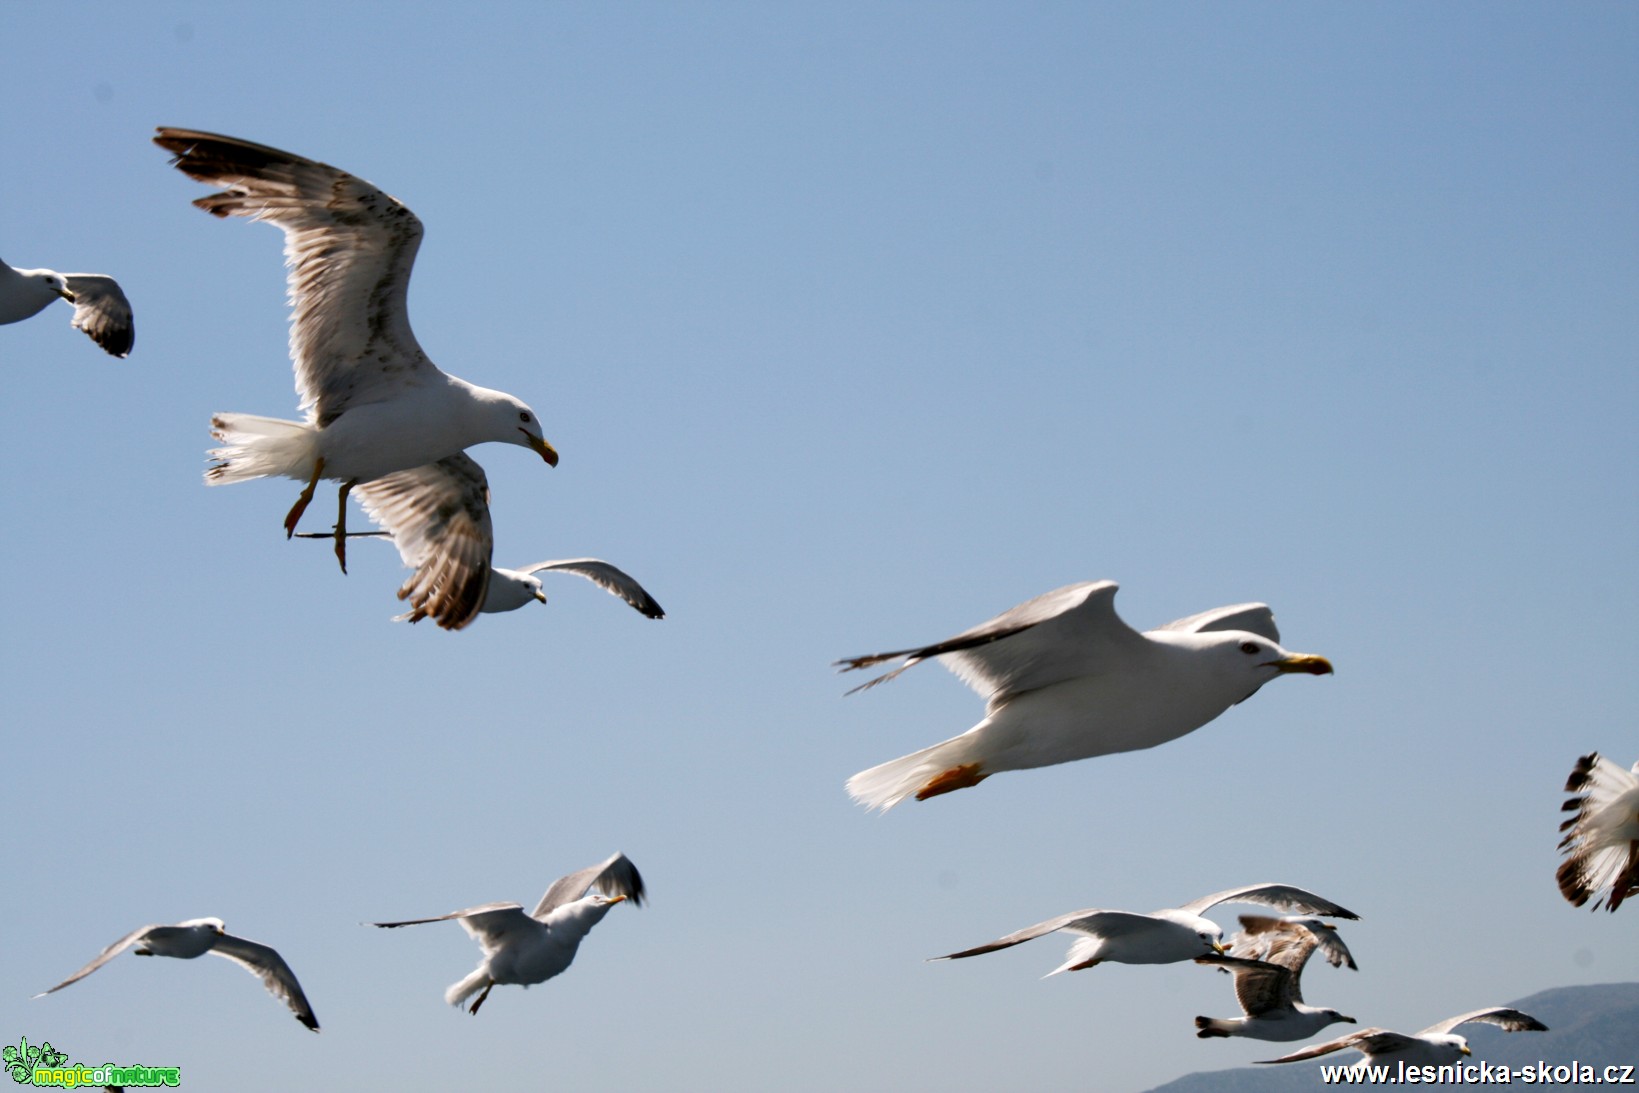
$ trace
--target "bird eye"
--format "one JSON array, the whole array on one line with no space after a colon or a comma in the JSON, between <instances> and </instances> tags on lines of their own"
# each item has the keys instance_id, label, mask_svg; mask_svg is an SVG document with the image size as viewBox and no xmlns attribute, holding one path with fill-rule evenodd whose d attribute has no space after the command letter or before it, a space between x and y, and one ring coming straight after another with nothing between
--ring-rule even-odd
<instances>
[{"instance_id":1,"label":"bird eye","mask_svg":"<svg viewBox=\"0 0 1639 1093\"><path fill-rule=\"evenodd\" d=\"M1239 647L1242 652L1249 655L1256 655L1260 650L1259 646L1255 643L1251 642L1242 642Z\"/></svg>"},{"instance_id":2,"label":"bird eye","mask_svg":"<svg viewBox=\"0 0 1639 1093\"><path fill-rule=\"evenodd\" d=\"M532 420L532 415L527 411L522 411L519 416L522 423L530 423Z\"/></svg>"}]
</instances>

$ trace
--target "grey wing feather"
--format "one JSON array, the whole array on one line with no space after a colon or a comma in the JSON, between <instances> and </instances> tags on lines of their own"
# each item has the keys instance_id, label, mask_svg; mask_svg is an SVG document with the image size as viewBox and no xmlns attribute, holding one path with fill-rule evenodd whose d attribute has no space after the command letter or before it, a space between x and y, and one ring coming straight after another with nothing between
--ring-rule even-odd
<instances>
[{"instance_id":1,"label":"grey wing feather","mask_svg":"<svg viewBox=\"0 0 1639 1093\"><path fill-rule=\"evenodd\" d=\"M472 621L481 611L490 578L494 531L489 511L487 479L481 467L462 452L441 460L365 482L354 490L371 518L388 530L406 565L416 570L397 593L412 609L403 617L412 623L430 617L442 628L458 631Z\"/></svg>"},{"instance_id":2,"label":"grey wing feather","mask_svg":"<svg viewBox=\"0 0 1639 1093\"><path fill-rule=\"evenodd\" d=\"M522 911L521 904L509 901L501 901L479 905L434 917L386 922L375 922L370 925L382 928L394 928L466 918L470 916L511 909Z\"/></svg>"},{"instance_id":3,"label":"grey wing feather","mask_svg":"<svg viewBox=\"0 0 1639 1093\"><path fill-rule=\"evenodd\" d=\"M1270 607L1261 603L1246 603L1217 608L1173 621L1156 628L1160 630L1198 633L1202 632L1232 630L1252 633L1279 644L1280 638Z\"/></svg>"},{"instance_id":4,"label":"grey wing feather","mask_svg":"<svg viewBox=\"0 0 1639 1093\"><path fill-rule=\"evenodd\" d=\"M641 906L646 893L641 876L633 863L622 853L618 852L604 861L558 879L550 886L537 905L531 917L539 920L555 908L582 898L594 887L609 896L626 896L634 905Z\"/></svg>"},{"instance_id":5,"label":"grey wing feather","mask_svg":"<svg viewBox=\"0 0 1639 1093\"><path fill-rule=\"evenodd\" d=\"M943 657L947 666L973 689L993 702L1000 696L1030 690L1096 671L1100 664L1139 647L1145 639L1121 620L1112 606L1118 586L1113 580L1070 585L1038 596L952 638L926 647L849 658L835 664L842 671L857 670L904 656L904 665L853 690L863 690L891 679L923 660Z\"/></svg>"},{"instance_id":6,"label":"grey wing feather","mask_svg":"<svg viewBox=\"0 0 1639 1093\"><path fill-rule=\"evenodd\" d=\"M437 375L413 336L407 314L407 287L422 234L422 224L404 204L369 183L333 166L274 148L223 135L162 126L153 142L174 154L173 165L196 180L226 188L193 203L217 217L235 216L272 222L284 231L289 293L293 309L290 344L302 410L325 426L352 403L368 399L375 389L396 386L418 374ZM389 374L379 366L382 357L393 361L399 370Z\"/></svg>"},{"instance_id":7,"label":"grey wing feather","mask_svg":"<svg viewBox=\"0 0 1639 1093\"><path fill-rule=\"evenodd\" d=\"M315 1032L319 1031L318 1021L292 970L278 952L271 947L223 933L210 951L231 960L257 975L266 989L285 1004L302 1024Z\"/></svg>"},{"instance_id":8,"label":"grey wing feather","mask_svg":"<svg viewBox=\"0 0 1639 1093\"><path fill-rule=\"evenodd\" d=\"M547 570L573 573L584 577L606 591L620 598L649 619L659 619L664 617L663 609L636 579L612 564L595 557L540 562L521 568L521 572L532 574Z\"/></svg>"},{"instance_id":9,"label":"grey wing feather","mask_svg":"<svg viewBox=\"0 0 1639 1093\"><path fill-rule=\"evenodd\" d=\"M1178 910L1198 915L1214 905L1227 902L1246 902L1283 909L1357 920L1357 915L1342 906L1304 889L1282 884L1265 883L1234 888L1203 897L1181 906Z\"/></svg>"},{"instance_id":10,"label":"grey wing feather","mask_svg":"<svg viewBox=\"0 0 1639 1093\"><path fill-rule=\"evenodd\" d=\"M70 273L62 275L65 285L74 295L74 314L72 325L86 334L108 353L119 358L127 357L134 344L134 323L131 305L119 285L109 276L97 274Z\"/></svg>"},{"instance_id":11,"label":"grey wing feather","mask_svg":"<svg viewBox=\"0 0 1639 1093\"><path fill-rule=\"evenodd\" d=\"M38 998L61 989L78 981L94 972L145 935L151 930L159 928L157 924L148 924L128 933L105 948L89 963L55 986L34 996Z\"/></svg>"},{"instance_id":12,"label":"grey wing feather","mask_svg":"<svg viewBox=\"0 0 1639 1093\"><path fill-rule=\"evenodd\" d=\"M1064 914L1026 928L991 942L965 950L932 958L936 960L965 958L995 951L1037 938L1058 930L1065 929L1100 937L1112 937L1151 927L1155 920L1150 916L1118 911L1090 908Z\"/></svg>"},{"instance_id":13,"label":"grey wing feather","mask_svg":"<svg viewBox=\"0 0 1639 1093\"><path fill-rule=\"evenodd\" d=\"M1352 1048L1375 1054L1396 1046L1404 1046L1412 1042L1413 1038L1386 1029L1374 1027L1357 1031L1327 1042L1310 1046L1272 1060L1256 1060L1264 1064L1274 1064L1306 1060L1341 1050Z\"/></svg>"},{"instance_id":14,"label":"grey wing feather","mask_svg":"<svg viewBox=\"0 0 1639 1093\"><path fill-rule=\"evenodd\" d=\"M1547 1026L1528 1014L1516 1009L1505 1007L1487 1007L1449 1018L1426 1028L1418 1035L1444 1035L1463 1024L1473 1022L1495 1025L1508 1032L1523 1031L1547 1031Z\"/></svg>"}]
</instances>

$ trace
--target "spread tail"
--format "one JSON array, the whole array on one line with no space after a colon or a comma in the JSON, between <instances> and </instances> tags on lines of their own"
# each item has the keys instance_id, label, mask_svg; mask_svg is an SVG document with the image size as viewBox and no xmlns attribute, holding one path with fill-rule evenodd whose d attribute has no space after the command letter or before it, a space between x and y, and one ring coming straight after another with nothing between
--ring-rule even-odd
<instances>
[{"instance_id":1,"label":"spread tail","mask_svg":"<svg viewBox=\"0 0 1639 1093\"><path fill-rule=\"evenodd\" d=\"M1228 1030L1228 1023L1220 1020L1198 1015L1195 1019L1198 1038L1228 1037L1233 1034Z\"/></svg>"},{"instance_id":2,"label":"spread tail","mask_svg":"<svg viewBox=\"0 0 1639 1093\"><path fill-rule=\"evenodd\" d=\"M211 435L224 446L209 451L215 461L205 474L207 485L219 485L267 476L281 476L310 481L318 455L316 430L305 423L238 413L217 413L211 419Z\"/></svg>"}]
</instances>

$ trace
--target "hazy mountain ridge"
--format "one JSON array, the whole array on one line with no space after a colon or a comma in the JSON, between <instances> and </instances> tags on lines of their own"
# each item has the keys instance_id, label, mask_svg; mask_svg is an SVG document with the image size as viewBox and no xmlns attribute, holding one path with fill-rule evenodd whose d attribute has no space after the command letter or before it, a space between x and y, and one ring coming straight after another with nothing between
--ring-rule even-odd
<instances>
[{"instance_id":1,"label":"hazy mountain ridge","mask_svg":"<svg viewBox=\"0 0 1639 1093\"><path fill-rule=\"evenodd\" d=\"M1614 983L1548 989L1507 1004L1529 1013L1550 1027L1547 1032L1507 1034L1489 1025L1468 1025L1456 1031L1468 1038L1475 1060L1518 1067L1544 1062L1551 1064L1585 1063L1597 1065L1639 1063L1639 983ZM1309 1093L1322 1086L1318 1072L1321 1064L1351 1064L1361 1058L1357 1051L1340 1051L1317 1061L1279 1066L1253 1066L1192 1073L1146 1092L1151 1093ZM1298 1049L1302 1045L1270 1044L1270 1058ZM1446 1015L1430 1015L1426 1025ZM1418 1027L1397 1030L1414 1033ZM1333 1038L1326 1034L1314 1042Z\"/></svg>"}]
</instances>

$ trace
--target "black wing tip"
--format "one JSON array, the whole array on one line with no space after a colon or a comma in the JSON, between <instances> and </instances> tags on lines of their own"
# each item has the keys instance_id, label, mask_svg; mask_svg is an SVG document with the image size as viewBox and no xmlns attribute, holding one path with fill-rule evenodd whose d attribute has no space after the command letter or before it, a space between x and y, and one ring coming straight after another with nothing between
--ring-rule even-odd
<instances>
[{"instance_id":1,"label":"black wing tip","mask_svg":"<svg viewBox=\"0 0 1639 1093\"><path fill-rule=\"evenodd\" d=\"M1599 758L1599 753L1596 751L1580 757L1568 778L1564 788L1565 792L1576 792L1584 788L1590 780L1592 772ZM1568 809L1574 806L1568 801L1563 807Z\"/></svg>"}]
</instances>

